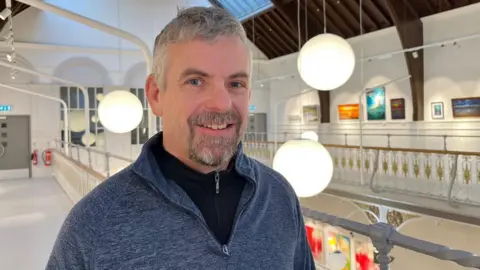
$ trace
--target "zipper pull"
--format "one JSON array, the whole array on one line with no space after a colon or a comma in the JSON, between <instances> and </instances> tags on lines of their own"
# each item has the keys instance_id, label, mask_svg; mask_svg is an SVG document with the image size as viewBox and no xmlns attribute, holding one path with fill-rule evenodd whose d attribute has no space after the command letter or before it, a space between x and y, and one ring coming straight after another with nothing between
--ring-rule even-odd
<instances>
[{"instance_id":1,"label":"zipper pull","mask_svg":"<svg viewBox=\"0 0 480 270\"><path fill-rule=\"evenodd\" d=\"M216 170L215 174L215 178L216 190L216 194L219 194L219 181L220 179L219 174Z\"/></svg>"}]
</instances>

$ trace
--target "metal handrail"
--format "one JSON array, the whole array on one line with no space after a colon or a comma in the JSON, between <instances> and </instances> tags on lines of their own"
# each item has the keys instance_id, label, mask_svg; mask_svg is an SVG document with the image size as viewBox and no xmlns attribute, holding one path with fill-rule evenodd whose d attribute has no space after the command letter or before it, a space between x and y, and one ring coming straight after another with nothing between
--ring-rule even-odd
<instances>
[{"instance_id":1,"label":"metal handrail","mask_svg":"<svg viewBox=\"0 0 480 270\"><path fill-rule=\"evenodd\" d=\"M373 244L379 253L377 257L380 265L380 270L388 270L391 260L388 255L394 246L398 246L407 249L442 260L452 261L462 266L480 269L480 257L467 251L451 249L445 246L422 240L399 233L392 224L381 223L377 223L369 225L342 218L312 210L308 208L302 207L302 212L304 216L334 226L340 227L346 230L366 236L371 238Z\"/></svg>"}]
</instances>

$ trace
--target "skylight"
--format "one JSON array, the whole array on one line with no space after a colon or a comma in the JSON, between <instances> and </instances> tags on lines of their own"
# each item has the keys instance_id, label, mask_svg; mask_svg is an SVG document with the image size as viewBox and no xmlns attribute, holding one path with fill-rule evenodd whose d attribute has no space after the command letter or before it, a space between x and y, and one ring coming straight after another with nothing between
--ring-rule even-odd
<instances>
[{"instance_id":1,"label":"skylight","mask_svg":"<svg viewBox=\"0 0 480 270\"><path fill-rule=\"evenodd\" d=\"M270 8L273 7L273 3L269 0L217 0L217 2L231 13L238 19L241 21L243 21L257 14L261 13Z\"/></svg>"}]
</instances>

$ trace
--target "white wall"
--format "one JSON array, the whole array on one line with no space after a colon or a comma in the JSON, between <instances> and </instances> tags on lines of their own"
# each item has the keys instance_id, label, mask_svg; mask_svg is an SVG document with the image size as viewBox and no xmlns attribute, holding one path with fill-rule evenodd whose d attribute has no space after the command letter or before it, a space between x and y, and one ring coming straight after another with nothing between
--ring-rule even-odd
<instances>
[{"instance_id":1,"label":"white wall","mask_svg":"<svg viewBox=\"0 0 480 270\"><path fill-rule=\"evenodd\" d=\"M146 76L145 60L140 50L135 44L60 16L33 8L29 8L14 18L13 23L17 57L17 63L21 66L78 83L85 86L103 87L105 92L118 89L143 88ZM78 14L127 31L139 37L152 51L154 39L163 28L177 13L177 9L189 6L210 6L209 0L106 0L102 1L92 0L73 1L49 0L47 2ZM30 114L37 118L32 124L41 123L41 129L32 133L32 141L43 141L47 138L58 138L60 132L59 119L60 115L58 106L38 106L46 103L31 99L35 102L25 103L19 107L24 108L21 113ZM18 73L14 81L10 76L10 69L0 67L0 83L14 84L27 89L29 84L42 84L39 91L45 88L50 95L58 96L60 84L46 77L32 76ZM134 159L141 149L137 146L130 147L130 134L114 134L106 131L107 151ZM268 94L268 89L257 88L252 95L251 104L255 104L258 112L267 112L269 107ZM16 104L23 101L5 90L0 88L1 102L7 104ZM0 58L5 62L5 54L10 52L10 47L0 41ZM265 55L249 43L253 56L257 59L266 59ZM254 65L255 78L260 76L258 65ZM8 28L4 28L0 36L7 34Z\"/></svg>"},{"instance_id":2,"label":"white wall","mask_svg":"<svg viewBox=\"0 0 480 270\"><path fill-rule=\"evenodd\" d=\"M12 111L2 113L2 115L26 115L30 116L30 129L32 141L32 148L42 151L53 146L52 139L60 139L60 103L58 102L14 91L0 87L0 100L2 104L7 104L12 106ZM26 90L55 97L60 97L57 88L49 85L12 85ZM32 168L32 173L33 177L48 176L51 172L49 168L45 167L41 161L39 165Z\"/></svg>"},{"instance_id":3,"label":"white wall","mask_svg":"<svg viewBox=\"0 0 480 270\"><path fill-rule=\"evenodd\" d=\"M365 129L385 130L404 129L440 129L457 130L461 128L465 129L465 122L469 122L477 129L477 125L470 122L478 119L465 120L453 119L451 107L451 99L458 97L471 97L480 96L480 50L480 38L467 41L459 42L459 46L449 46L426 49L424 57L425 77L425 122L415 123L410 123L412 119L412 108L410 84L408 80L390 85L386 87L387 111L387 121L371 121L365 125ZM330 110L331 124L327 125L321 125L321 129L326 131L359 129L355 121L339 121L337 109L338 104L358 103L358 95L361 89L408 75L404 54L397 54L388 59L357 62L354 73L348 82L338 89L331 92ZM470 6L428 17L423 19L425 44L475 34L480 34L480 4ZM289 74L295 74L284 79L270 81L271 105L288 95L296 93L307 87L299 82L296 69L296 53L270 62L264 71L273 77ZM362 48L364 57L369 57L402 49L395 27L382 30L349 40L356 53L356 57L360 59ZM317 94L290 100L287 105L280 106L277 123L282 130L316 129L318 125L308 126L288 123L286 118L290 114L297 114L303 105L318 102ZM405 97L406 105L406 120L390 120L389 99ZM431 117L430 102L441 101L445 104L445 120L433 120Z\"/></svg>"}]
</instances>

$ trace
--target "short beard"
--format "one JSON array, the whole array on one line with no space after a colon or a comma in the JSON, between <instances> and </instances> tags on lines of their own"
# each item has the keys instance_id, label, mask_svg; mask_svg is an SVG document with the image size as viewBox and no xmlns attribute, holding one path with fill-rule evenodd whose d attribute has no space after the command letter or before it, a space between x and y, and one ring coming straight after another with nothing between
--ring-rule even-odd
<instances>
[{"instance_id":1,"label":"short beard","mask_svg":"<svg viewBox=\"0 0 480 270\"><path fill-rule=\"evenodd\" d=\"M195 115L189 118L190 136L188 143L189 158L193 161L199 164L210 167L217 167L228 163L236 153L240 139L240 128L242 123L241 118L238 114L233 112L223 113L206 112L199 115ZM199 135L195 134L195 126L204 123L222 124L227 122L234 122L236 128L234 136L228 137L219 137L204 135Z\"/></svg>"}]
</instances>

